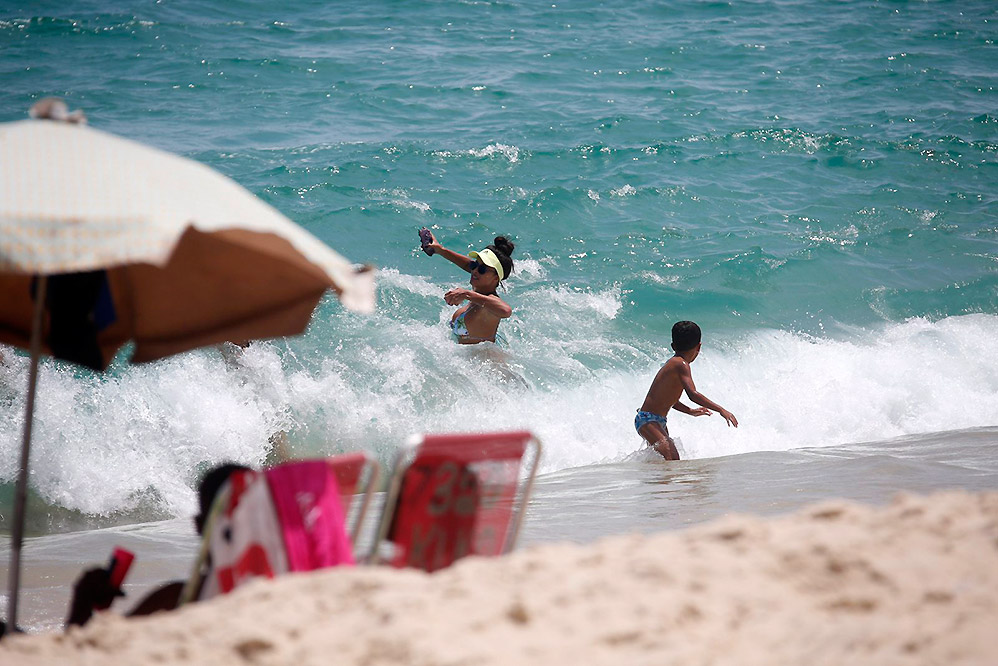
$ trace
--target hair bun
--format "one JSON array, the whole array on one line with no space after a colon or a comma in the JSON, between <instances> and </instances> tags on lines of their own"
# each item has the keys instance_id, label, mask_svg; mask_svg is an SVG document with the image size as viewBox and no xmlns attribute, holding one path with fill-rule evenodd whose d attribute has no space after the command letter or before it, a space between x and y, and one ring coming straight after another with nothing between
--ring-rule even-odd
<instances>
[{"instance_id":1,"label":"hair bun","mask_svg":"<svg viewBox=\"0 0 998 666\"><path fill-rule=\"evenodd\" d=\"M499 236L495 238L494 243L495 248L510 258L516 246L504 236Z\"/></svg>"}]
</instances>

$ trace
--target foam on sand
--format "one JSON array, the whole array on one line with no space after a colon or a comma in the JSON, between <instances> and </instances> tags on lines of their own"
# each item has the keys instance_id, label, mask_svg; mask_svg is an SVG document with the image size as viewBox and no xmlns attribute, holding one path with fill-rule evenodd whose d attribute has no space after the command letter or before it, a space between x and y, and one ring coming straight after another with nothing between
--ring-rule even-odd
<instances>
[{"instance_id":1,"label":"foam on sand","mask_svg":"<svg viewBox=\"0 0 998 666\"><path fill-rule=\"evenodd\" d=\"M835 500L777 519L735 516L689 530L649 536L615 536L587 546L547 544L497 559L470 558L434 575L383 568L339 569L250 584L227 597L144 619L127 620L109 613L72 633L10 638L0 643L0 662L28 665L58 663L205 664L523 664L527 663L644 664L687 663L705 664L986 663L992 656L998 613L998 493L978 494L955 492L924 497L900 496L890 506L876 509Z\"/></svg>"}]
</instances>

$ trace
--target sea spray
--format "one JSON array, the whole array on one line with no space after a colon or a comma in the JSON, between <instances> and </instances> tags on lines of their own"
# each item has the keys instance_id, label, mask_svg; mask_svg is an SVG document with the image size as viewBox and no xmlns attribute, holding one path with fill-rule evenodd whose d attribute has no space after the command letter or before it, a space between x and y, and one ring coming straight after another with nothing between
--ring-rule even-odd
<instances>
[{"instance_id":1,"label":"sea spray","mask_svg":"<svg viewBox=\"0 0 998 666\"><path fill-rule=\"evenodd\" d=\"M525 313L519 325L534 335L513 335L508 350L489 345L459 347L449 339L443 322L409 323L402 328L384 323L380 335L361 337L369 322L316 359L281 342L256 342L233 364L211 349L144 366L124 367L107 376L78 372L50 362L42 364L32 465L31 487L47 504L103 517L145 506L154 514L182 515L193 511L193 471L226 459L259 466L272 454L271 435L286 431L293 456L326 455L363 448L387 463L398 445L413 433L528 428L545 442L544 472L624 459L644 446L632 429L633 415L660 364L672 354L663 346L654 350L644 341L601 339L598 313L609 315L601 296L591 300L585 327L562 306L561 328ZM708 330L701 356L691 365L697 388L738 415L740 428L728 428L717 415L694 418L671 411L670 426L686 459L883 440L915 433L973 428L998 422L998 361L988 347L998 334L998 316L970 315L933 322L920 318L870 331L854 330L834 339L774 330L734 336ZM2 405L3 432L0 451L5 486L13 479L23 400L10 389L27 367L24 357L13 357L0 376L7 393ZM551 310L564 300L564 293L543 290Z\"/></svg>"}]
</instances>

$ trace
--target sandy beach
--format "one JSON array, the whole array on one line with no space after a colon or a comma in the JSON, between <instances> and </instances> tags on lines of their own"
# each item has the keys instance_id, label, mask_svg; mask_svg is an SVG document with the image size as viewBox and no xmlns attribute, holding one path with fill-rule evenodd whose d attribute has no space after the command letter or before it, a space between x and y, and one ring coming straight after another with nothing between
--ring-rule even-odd
<instances>
[{"instance_id":1,"label":"sandy beach","mask_svg":"<svg viewBox=\"0 0 998 666\"><path fill-rule=\"evenodd\" d=\"M994 658L994 629L998 621L998 493L951 492L925 496L902 495L883 509L837 501L818 504L791 515L768 519L735 515L692 529L649 536L615 536L587 546L559 544L529 548L499 559L470 558L437 574L364 567L326 571L252 583L226 597L147 618L128 620L109 612L79 631L9 638L0 645L0 662L23 664L341 664L683 664L986 664Z\"/></svg>"}]
</instances>

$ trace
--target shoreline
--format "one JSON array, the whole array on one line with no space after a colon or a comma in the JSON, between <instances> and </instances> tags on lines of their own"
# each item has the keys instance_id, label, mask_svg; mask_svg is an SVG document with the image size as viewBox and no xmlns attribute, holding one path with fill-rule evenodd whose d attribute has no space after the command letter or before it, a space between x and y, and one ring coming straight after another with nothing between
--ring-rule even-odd
<instances>
[{"instance_id":1,"label":"shoreline","mask_svg":"<svg viewBox=\"0 0 998 666\"><path fill-rule=\"evenodd\" d=\"M763 664L786 663L839 664L858 659L871 663L980 663L991 655L998 611L998 493L943 492L929 496L900 495L887 507L876 508L835 500L775 518L735 515L682 531L609 537L589 545L553 544L530 547L501 558L469 558L436 574L368 567L329 570L253 583L226 597L145 618L127 619L109 613L72 632L10 637L0 643L0 660L25 665L60 663L205 664L507 664L569 662L592 664L647 663Z\"/></svg>"}]
</instances>

